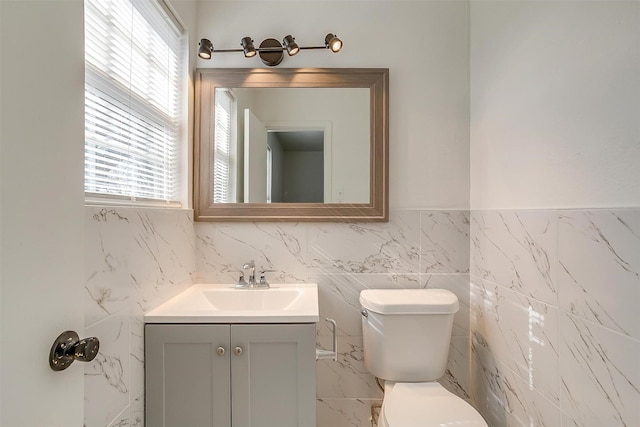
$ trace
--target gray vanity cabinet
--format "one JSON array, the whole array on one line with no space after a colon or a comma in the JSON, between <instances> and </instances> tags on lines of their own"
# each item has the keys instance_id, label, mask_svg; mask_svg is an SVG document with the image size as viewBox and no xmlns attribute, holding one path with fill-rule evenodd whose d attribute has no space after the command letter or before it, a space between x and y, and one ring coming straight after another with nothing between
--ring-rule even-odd
<instances>
[{"instance_id":1,"label":"gray vanity cabinet","mask_svg":"<svg viewBox=\"0 0 640 427\"><path fill-rule=\"evenodd\" d=\"M146 324L145 330L146 427L315 427L315 324Z\"/></svg>"}]
</instances>

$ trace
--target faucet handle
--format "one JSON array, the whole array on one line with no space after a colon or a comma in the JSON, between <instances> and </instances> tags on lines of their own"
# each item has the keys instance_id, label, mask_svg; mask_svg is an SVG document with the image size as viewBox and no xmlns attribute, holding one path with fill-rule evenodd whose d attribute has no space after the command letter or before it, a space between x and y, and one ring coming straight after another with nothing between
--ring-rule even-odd
<instances>
[{"instance_id":1,"label":"faucet handle","mask_svg":"<svg viewBox=\"0 0 640 427\"><path fill-rule=\"evenodd\" d=\"M241 288L248 287L249 285L246 281L245 279L244 270L231 270L229 271L240 273L238 279L238 281L235 286L237 288Z\"/></svg>"},{"instance_id":2,"label":"faucet handle","mask_svg":"<svg viewBox=\"0 0 640 427\"><path fill-rule=\"evenodd\" d=\"M270 272L274 272L278 270L263 269L259 271L260 277L259 282L259 286L268 288L270 285L266 279L265 273Z\"/></svg>"}]
</instances>

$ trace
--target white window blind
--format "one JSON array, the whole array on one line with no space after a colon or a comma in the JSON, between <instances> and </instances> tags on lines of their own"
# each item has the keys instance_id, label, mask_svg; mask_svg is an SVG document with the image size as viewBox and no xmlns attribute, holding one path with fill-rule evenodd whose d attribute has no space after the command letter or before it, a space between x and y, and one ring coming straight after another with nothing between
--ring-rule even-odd
<instances>
[{"instance_id":1,"label":"white window blind","mask_svg":"<svg viewBox=\"0 0 640 427\"><path fill-rule=\"evenodd\" d=\"M183 90L183 51L182 31L170 17L160 0L85 0L85 192L88 197L113 197L135 201L146 200L173 202L179 198L180 166L180 142Z\"/></svg>"},{"instance_id":2,"label":"white window blind","mask_svg":"<svg viewBox=\"0 0 640 427\"><path fill-rule=\"evenodd\" d=\"M234 162L234 157L232 149L233 143L233 130L232 126L235 107L235 100L230 92L225 90L216 90L215 95L215 109L214 114L215 118L214 153L214 160L213 199L214 203L228 203L235 202L233 195L234 179L233 174L235 173Z\"/></svg>"}]
</instances>

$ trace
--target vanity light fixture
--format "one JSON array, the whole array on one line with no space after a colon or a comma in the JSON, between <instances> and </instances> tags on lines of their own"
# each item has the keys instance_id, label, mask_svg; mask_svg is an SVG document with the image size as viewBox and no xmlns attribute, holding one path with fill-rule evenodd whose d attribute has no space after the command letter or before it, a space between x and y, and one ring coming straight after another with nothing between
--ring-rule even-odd
<instances>
[{"instance_id":1,"label":"vanity light fixture","mask_svg":"<svg viewBox=\"0 0 640 427\"><path fill-rule=\"evenodd\" d=\"M252 40L251 37L245 37L241 39L241 44L243 48L244 55L247 59L248 58L255 56L256 54L257 53Z\"/></svg>"},{"instance_id":2,"label":"vanity light fixture","mask_svg":"<svg viewBox=\"0 0 640 427\"><path fill-rule=\"evenodd\" d=\"M199 44L198 55L200 58L205 59L211 59L211 55L214 49L213 45L210 40L206 39L202 39Z\"/></svg>"},{"instance_id":3,"label":"vanity light fixture","mask_svg":"<svg viewBox=\"0 0 640 427\"><path fill-rule=\"evenodd\" d=\"M290 35L287 35L283 40L283 44L289 55L289 56L293 56L297 54L298 53L300 49L298 45L295 41L295 38Z\"/></svg>"},{"instance_id":4,"label":"vanity light fixture","mask_svg":"<svg viewBox=\"0 0 640 427\"><path fill-rule=\"evenodd\" d=\"M329 49L333 52L336 53L340 51L342 47L343 43L342 42L338 37L331 33L329 33L325 38L325 47Z\"/></svg>"},{"instance_id":5,"label":"vanity light fixture","mask_svg":"<svg viewBox=\"0 0 640 427\"><path fill-rule=\"evenodd\" d=\"M338 52L342 49L343 43L336 35L330 33L325 36L325 42L324 46L299 46L292 35L285 36L282 43L274 38L268 38L262 41L257 49L254 46L254 41L249 37L245 37L241 39L241 43L242 49L215 49L212 43L209 39L201 39L199 44L198 55L200 58L208 60L211 59L213 53L242 52L246 58L250 58L258 54L264 64L268 66L276 66L281 62L284 56L284 50L290 56L294 56L301 50L305 50L328 49L334 53Z\"/></svg>"}]
</instances>

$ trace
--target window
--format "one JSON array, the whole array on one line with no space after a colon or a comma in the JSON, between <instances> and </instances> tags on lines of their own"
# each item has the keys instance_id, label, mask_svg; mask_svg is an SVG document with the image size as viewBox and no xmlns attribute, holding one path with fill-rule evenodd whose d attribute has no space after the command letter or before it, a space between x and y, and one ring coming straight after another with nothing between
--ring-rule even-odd
<instances>
[{"instance_id":1,"label":"window","mask_svg":"<svg viewBox=\"0 0 640 427\"><path fill-rule=\"evenodd\" d=\"M177 204L180 197L181 133L184 76L182 28L161 0L85 0L85 192L87 200L120 199L136 202L159 202Z\"/></svg>"},{"instance_id":2,"label":"window","mask_svg":"<svg viewBox=\"0 0 640 427\"><path fill-rule=\"evenodd\" d=\"M235 176L236 172L235 161L235 131L234 127L236 122L235 117L236 103L232 93L229 90L217 89L215 93L215 111L214 160L213 171L214 175L213 198L213 203L231 203L236 202L235 191Z\"/></svg>"}]
</instances>

